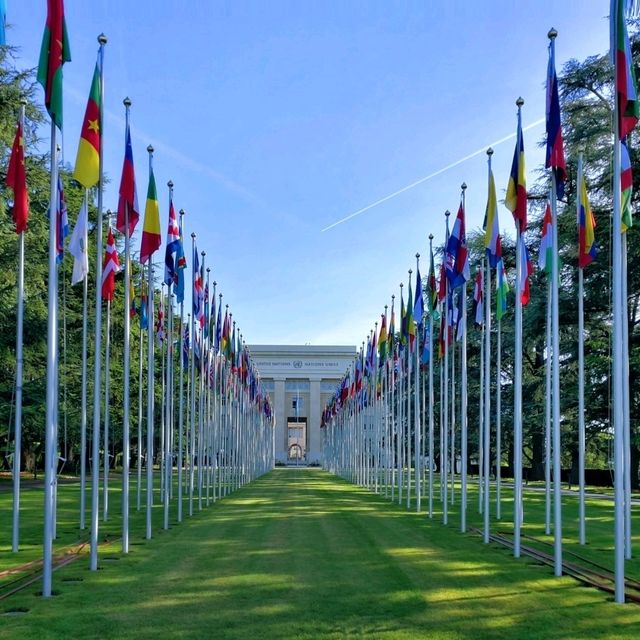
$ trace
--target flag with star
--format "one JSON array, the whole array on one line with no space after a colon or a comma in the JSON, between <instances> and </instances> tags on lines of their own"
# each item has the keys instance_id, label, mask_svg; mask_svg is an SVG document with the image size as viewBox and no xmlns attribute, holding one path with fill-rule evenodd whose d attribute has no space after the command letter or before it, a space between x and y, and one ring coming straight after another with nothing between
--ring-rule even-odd
<instances>
[{"instance_id":1,"label":"flag with star","mask_svg":"<svg viewBox=\"0 0 640 640\"><path fill-rule=\"evenodd\" d=\"M88 101L83 121L73 177L86 188L92 188L99 180L99 170L101 147L101 107L100 74L99 62L95 67Z\"/></svg>"}]
</instances>

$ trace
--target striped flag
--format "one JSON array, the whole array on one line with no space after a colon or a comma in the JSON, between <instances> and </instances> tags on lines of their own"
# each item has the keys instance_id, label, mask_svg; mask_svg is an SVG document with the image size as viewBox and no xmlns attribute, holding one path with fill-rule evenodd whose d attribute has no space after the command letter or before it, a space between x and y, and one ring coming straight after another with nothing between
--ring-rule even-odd
<instances>
[{"instance_id":1,"label":"striped flag","mask_svg":"<svg viewBox=\"0 0 640 640\"><path fill-rule=\"evenodd\" d=\"M470 279L468 256L465 227L465 213L463 204L461 201L454 225L446 245L446 274L449 279L451 288L456 288L461 286Z\"/></svg>"},{"instance_id":2,"label":"striped flag","mask_svg":"<svg viewBox=\"0 0 640 640\"><path fill-rule=\"evenodd\" d=\"M622 140L620 145L621 149L621 213L622 221L621 228L623 233L633 225L633 218L631 205L633 181L631 162L626 142Z\"/></svg>"},{"instance_id":3,"label":"striped flag","mask_svg":"<svg viewBox=\"0 0 640 640\"><path fill-rule=\"evenodd\" d=\"M386 318L386 314L381 314L381 324L378 342L378 353L379 365L382 367L386 361L387 353L387 335Z\"/></svg>"},{"instance_id":4,"label":"striped flag","mask_svg":"<svg viewBox=\"0 0 640 640\"><path fill-rule=\"evenodd\" d=\"M497 276L496 281L496 318L499 322L505 314L507 309L507 296L509 288L505 266L501 257L496 268L496 272Z\"/></svg>"},{"instance_id":5,"label":"striped flag","mask_svg":"<svg viewBox=\"0 0 640 640\"><path fill-rule=\"evenodd\" d=\"M548 278L551 276L553 261L553 248L552 243L553 223L550 204L547 203L542 225L542 234L539 252L539 268L544 271Z\"/></svg>"},{"instance_id":6,"label":"striped flag","mask_svg":"<svg viewBox=\"0 0 640 640\"><path fill-rule=\"evenodd\" d=\"M187 266L186 258L184 252L182 219L179 220L179 239L175 256L175 260L177 268L177 272L176 281L174 287L174 291L176 295L176 300L179 305L184 302L185 281L185 270Z\"/></svg>"},{"instance_id":7,"label":"striped flag","mask_svg":"<svg viewBox=\"0 0 640 640\"><path fill-rule=\"evenodd\" d=\"M566 178L566 165L564 153L559 99L558 82L555 67L555 51L554 40L550 41L549 48L549 58L547 75L546 118L546 156L545 167L552 169L556 182L556 193L558 198L563 198Z\"/></svg>"},{"instance_id":8,"label":"striped flag","mask_svg":"<svg viewBox=\"0 0 640 640\"><path fill-rule=\"evenodd\" d=\"M527 248L524 240L524 236L520 234L518 250L520 253L521 265L521 276L520 281L518 284L518 292L523 306L527 305L530 300L530 283L529 279L533 272L533 266L530 260Z\"/></svg>"},{"instance_id":9,"label":"striped flag","mask_svg":"<svg viewBox=\"0 0 640 640\"><path fill-rule=\"evenodd\" d=\"M152 166L150 167L149 182L145 210L140 255L140 262L144 264L151 259L152 255L161 245L160 218L158 199L155 179Z\"/></svg>"},{"instance_id":10,"label":"striped flag","mask_svg":"<svg viewBox=\"0 0 640 640\"><path fill-rule=\"evenodd\" d=\"M100 174L99 170L100 162L102 126L101 119L101 101L100 70L99 61L95 67L86 109L83 121L73 177L87 189L95 185L99 180Z\"/></svg>"},{"instance_id":11,"label":"striped flag","mask_svg":"<svg viewBox=\"0 0 640 640\"><path fill-rule=\"evenodd\" d=\"M171 194L169 206L169 215L166 246L165 257L165 264L164 283L168 285L177 284L178 274L177 255L181 238L180 230L178 226L173 202L173 198Z\"/></svg>"},{"instance_id":12,"label":"striped flag","mask_svg":"<svg viewBox=\"0 0 640 640\"><path fill-rule=\"evenodd\" d=\"M517 137L513 160L505 199L505 206L512 212L517 227L522 234L527 229L527 198L525 168L525 160L523 139L520 115L518 115Z\"/></svg>"},{"instance_id":13,"label":"striped flag","mask_svg":"<svg viewBox=\"0 0 640 640\"><path fill-rule=\"evenodd\" d=\"M108 301L112 301L115 293L115 275L119 270L120 266L113 233L110 227L109 230L103 265L102 278L102 298Z\"/></svg>"},{"instance_id":14,"label":"striped flag","mask_svg":"<svg viewBox=\"0 0 640 640\"><path fill-rule=\"evenodd\" d=\"M582 269L594 261L597 256L597 246L595 240L595 219L589 203L584 175L582 168L582 162L579 163L578 186L578 196L579 200L578 209L578 236L579 244L578 263L580 268Z\"/></svg>"},{"instance_id":15,"label":"striped flag","mask_svg":"<svg viewBox=\"0 0 640 640\"><path fill-rule=\"evenodd\" d=\"M618 132L622 141L635 127L640 117L640 105L637 94L635 73L632 60L631 49L626 25L624 0L614 0L615 8L615 23L611 22L615 35L615 42L611 43L615 46L616 93L618 102Z\"/></svg>"},{"instance_id":16,"label":"striped flag","mask_svg":"<svg viewBox=\"0 0 640 640\"><path fill-rule=\"evenodd\" d=\"M6 178L6 185L13 189L13 202L12 213L16 228L16 233L20 234L26 230L29 216L29 201L26 180L26 176L24 150L24 139L22 125L20 121L18 121Z\"/></svg>"},{"instance_id":17,"label":"striped flag","mask_svg":"<svg viewBox=\"0 0 640 640\"><path fill-rule=\"evenodd\" d=\"M129 236L131 237L138 223L140 217L137 194L130 130L128 120L127 122L125 136L125 154L124 158L119 191L119 197L116 224L117 230L124 235L125 231L125 212L128 216L129 228Z\"/></svg>"},{"instance_id":18,"label":"striped flag","mask_svg":"<svg viewBox=\"0 0 640 640\"><path fill-rule=\"evenodd\" d=\"M490 170L488 181L488 196L485 217L485 239L484 244L488 260L491 267L495 268L502 254L501 247L501 241L499 229L499 219L497 207L497 200L495 183L492 170Z\"/></svg>"}]
</instances>

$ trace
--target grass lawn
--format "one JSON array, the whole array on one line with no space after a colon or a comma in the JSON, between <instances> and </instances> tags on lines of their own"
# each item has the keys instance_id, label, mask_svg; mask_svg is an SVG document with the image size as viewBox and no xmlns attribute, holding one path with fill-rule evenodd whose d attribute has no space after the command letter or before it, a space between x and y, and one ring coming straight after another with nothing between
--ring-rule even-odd
<instances>
[{"instance_id":1,"label":"grass lawn","mask_svg":"<svg viewBox=\"0 0 640 640\"><path fill-rule=\"evenodd\" d=\"M640 606L613 604L608 595L579 585L570 578L553 578L549 569L524 558L516 561L505 547L484 546L476 536L460 535L454 512L447 527L318 470L277 469L165 533L157 530L152 541L145 542L136 523L131 554L119 555L119 543L102 555L101 571L90 573L83 558L53 574L56 596L46 601L35 595L39 585L0 602L0 610L27 608L25 615L0 617L0 638L267 638L340 638L344 637L458 639L522 639L640 638ZM1 561L6 563L5 528L3 523ZM68 486L61 489L77 501L77 488ZM478 510L471 501L470 512Z\"/></svg>"}]
</instances>

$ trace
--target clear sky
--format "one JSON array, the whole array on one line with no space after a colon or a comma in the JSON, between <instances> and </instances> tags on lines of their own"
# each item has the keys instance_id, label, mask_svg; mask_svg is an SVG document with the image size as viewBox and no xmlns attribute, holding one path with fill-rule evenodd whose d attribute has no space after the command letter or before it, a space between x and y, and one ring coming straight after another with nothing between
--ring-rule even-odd
<instances>
[{"instance_id":1,"label":"clear sky","mask_svg":"<svg viewBox=\"0 0 640 640\"><path fill-rule=\"evenodd\" d=\"M544 118L548 28L557 28L557 68L566 60L604 52L608 46L608 0L475 1L435 0L429 2L345 1L64 0L73 61L65 66L65 161L73 163L97 51L97 35L103 31L109 39L105 55L105 170L112 182L106 190L105 206L115 208L124 147L124 96L132 98L132 131L139 200L143 206L148 181L146 144L153 143L164 239L168 212L167 180L173 179L176 208L185 208L185 234L196 231L198 248L207 252L207 262L248 343L323 344L360 344L414 264L416 251L427 257L430 232L442 243L445 210L457 211L460 183L467 182L467 228L481 227L486 199L486 146L515 132L517 96L524 97L523 126ZM9 0L7 40L19 47L24 65L36 65L46 13L46 0ZM514 140L495 145L494 170L500 198L506 188ZM376 201L479 150L479 154L335 227L323 229ZM544 158L539 148L544 126L540 123L525 133L529 182ZM501 228L512 229L511 213L500 206Z\"/></svg>"}]
</instances>

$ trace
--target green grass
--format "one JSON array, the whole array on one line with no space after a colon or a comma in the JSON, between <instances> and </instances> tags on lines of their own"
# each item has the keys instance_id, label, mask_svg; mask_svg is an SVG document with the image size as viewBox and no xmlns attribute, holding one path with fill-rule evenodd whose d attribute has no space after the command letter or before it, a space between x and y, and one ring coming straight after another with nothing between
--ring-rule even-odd
<instances>
[{"instance_id":1,"label":"green grass","mask_svg":"<svg viewBox=\"0 0 640 640\"><path fill-rule=\"evenodd\" d=\"M514 560L508 550L494 545L484 546L476 536L459 534L455 512L447 527L318 470L277 469L167 532L158 531L151 542L133 546L128 557L109 551L119 561L101 561L101 571L90 573L83 559L53 574L56 596L45 601L35 595L39 585L0 603L0 610L27 608L25 615L0 617L0 638L260 638L353 638L518 639L639 638L640 606L616 606L605 593L580 586L570 578L554 578L549 570L525 558ZM71 492L70 503L77 498L77 488L67 485L60 493ZM142 541L138 530L133 541ZM478 511L473 502L469 513Z\"/></svg>"}]
</instances>

